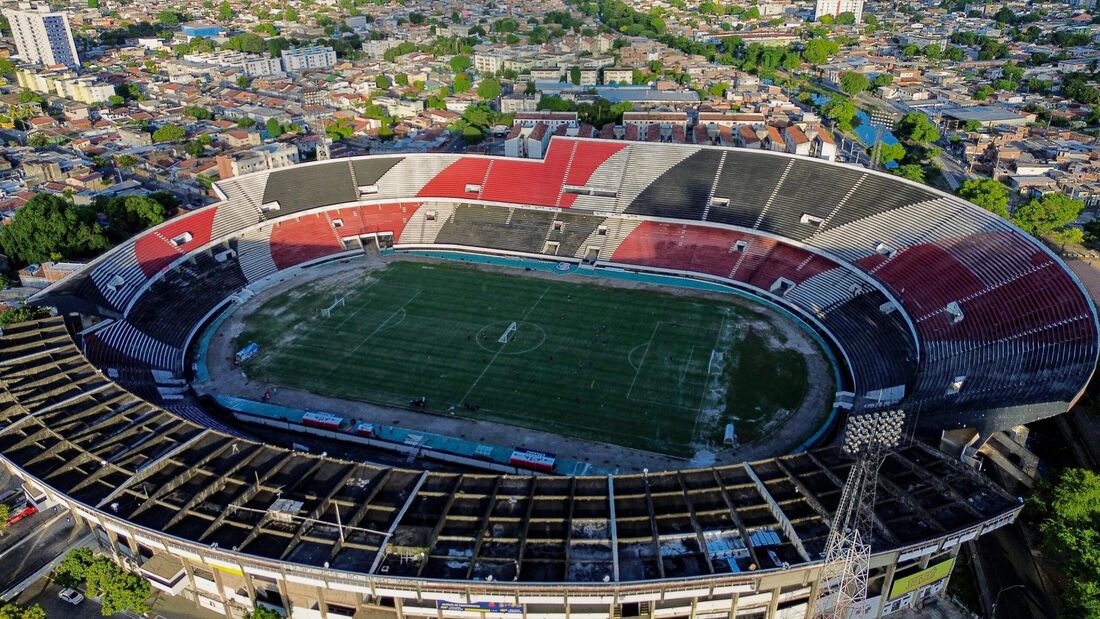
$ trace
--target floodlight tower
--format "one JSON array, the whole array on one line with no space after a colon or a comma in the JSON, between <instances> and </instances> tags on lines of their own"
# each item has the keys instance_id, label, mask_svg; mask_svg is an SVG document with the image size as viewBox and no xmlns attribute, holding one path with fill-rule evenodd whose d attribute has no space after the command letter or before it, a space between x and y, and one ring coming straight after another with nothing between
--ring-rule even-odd
<instances>
[{"instance_id":1,"label":"floodlight tower","mask_svg":"<svg viewBox=\"0 0 1100 619\"><path fill-rule=\"evenodd\" d=\"M827 542L825 560L819 575L816 598L814 602L814 616L819 618L846 619L851 611L860 609L867 597L867 586L878 472L888 452L898 446L902 437L904 422L904 411L892 410L849 416L841 448L846 454L855 457L838 505Z\"/></svg>"}]
</instances>

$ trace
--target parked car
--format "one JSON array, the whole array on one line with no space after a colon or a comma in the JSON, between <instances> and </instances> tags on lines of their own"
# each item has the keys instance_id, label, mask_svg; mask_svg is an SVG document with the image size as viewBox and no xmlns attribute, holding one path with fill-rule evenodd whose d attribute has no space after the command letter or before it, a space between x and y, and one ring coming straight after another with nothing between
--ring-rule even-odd
<instances>
[{"instance_id":1,"label":"parked car","mask_svg":"<svg viewBox=\"0 0 1100 619\"><path fill-rule=\"evenodd\" d=\"M79 605L86 597L80 592L72 588L66 588L59 592L58 597L62 600L73 605Z\"/></svg>"}]
</instances>

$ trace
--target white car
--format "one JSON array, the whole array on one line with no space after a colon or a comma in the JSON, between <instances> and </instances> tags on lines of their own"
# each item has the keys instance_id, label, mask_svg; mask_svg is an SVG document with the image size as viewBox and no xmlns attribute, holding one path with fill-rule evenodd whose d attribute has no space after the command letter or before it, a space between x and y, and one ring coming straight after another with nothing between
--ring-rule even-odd
<instances>
[{"instance_id":1,"label":"white car","mask_svg":"<svg viewBox=\"0 0 1100 619\"><path fill-rule=\"evenodd\" d=\"M72 588L66 588L59 592L58 597L62 600L73 605L79 605L86 597L80 592Z\"/></svg>"}]
</instances>

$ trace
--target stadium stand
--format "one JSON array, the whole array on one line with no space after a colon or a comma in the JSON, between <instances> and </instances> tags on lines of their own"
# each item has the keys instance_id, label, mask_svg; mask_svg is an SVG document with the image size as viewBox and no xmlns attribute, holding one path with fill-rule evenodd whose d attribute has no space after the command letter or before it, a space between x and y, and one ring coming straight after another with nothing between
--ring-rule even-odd
<instances>
[{"instance_id":1,"label":"stadium stand","mask_svg":"<svg viewBox=\"0 0 1100 619\"><path fill-rule=\"evenodd\" d=\"M321 163L280 169L271 171L263 192L262 206L264 218L271 219L324 206L353 202L358 199L359 193L352 176L350 163L345 160L336 160ZM268 210L273 203L279 204L278 210Z\"/></svg>"},{"instance_id":2,"label":"stadium stand","mask_svg":"<svg viewBox=\"0 0 1100 619\"><path fill-rule=\"evenodd\" d=\"M260 215L264 190L271 171L264 171L219 181L214 188L224 199L219 205L211 227L211 238L222 238L262 221Z\"/></svg>"},{"instance_id":3,"label":"stadium stand","mask_svg":"<svg viewBox=\"0 0 1100 619\"><path fill-rule=\"evenodd\" d=\"M696 152L673 166L661 177L657 179L642 191L624 211L630 214L690 220L701 220L709 200L723 155L722 151L709 149Z\"/></svg>"},{"instance_id":4,"label":"stadium stand","mask_svg":"<svg viewBox=\"0 0 1100 619\"><path fill-rule=\"evenodd\" d=\"M511 251L541 253L555 213L547 211L535 211L524 209L506 209L488 206L459 205L440 229L435 242L439 244L490 248Z\"/></svg>"},{"instance_id":5,"label":"stadium stand","mask_svg":"<svg viewBox=\"0 0 1100 619\"><path fill-rule=\"evenodd\" d=\"M352 180L357 188L376 186L381 178L395 166L401 162L403 158L397 157L379 157L368 159L357 159L350 162L352 173Z\"/></svg>"},{"instance_id":6,"label":"stadium stand","mask_svg":"<svg viewBox=\"0 0 1100 619\"><path fill-rule=\"evenodd\" d=\"M129 322L136 328L177 349L184 349L192 332L211 310L218 306L231 294L243 287L247 282L238 262L235 249L218 247L212 252L204 252L193 255L187 261L158 280L137 300L128 315Z\"/></svg>"},{"instance_id":7,"label":"stadium stand","mask_svg":"<svg viewBox=\"0 0 1100 619\"><path fill-rule=\"evenodd\" d=\"M218 286L215 296L228 297L239 282L256 281L276 271L358 247L353 237L392 231L396 248L439 245L565 257L706 275L761 289L813 317L836 338L851 364L864 406L873 408L904 394L901 404L926 414L1001 426L1061 411L1092 373L1097 353L1095 312L1077 282L1045 248L1000 219L959 199L888 176L852 167L762 151L555 137L544 162L450 155L415 155L335 161L231 179L217 185L224 202L189 216L210 223L211 239L235 237L240 253L238 276ZM180 253L154 231L125 244L40 295L70 309L121 319L152 273L157 273ZM155 345L160 330L147 300L136 319L124 320L106 329L101 336L132 357L168 370L179 364L164 362L181 345L182 326L170 327L164 346ZM201 227L182 220L163 229L199 228L180 248L187 252L205 242ZM288 210L266 211L273 225L256 229L263 206L274 198ZM357 196L360 179L375 180L378 193ZM600 196L571 193L577 187L601 191ZM180 297L162 282L155 292ZM361 200L363 206L324 209ZM838 263L863 270L866 279ZM977 411L983 401L990 402L991 411ZM507 202L508 208L478 201Z\"/></svg>"},{"instance_id":8,"label":"stadium stand","mask_svg":"<svg viewBox=\"0 0 1100 619\"><path fill-rule=\"evenodd\" d=\"M336 234L329 220L322 214L305 214L290 220L281 220L275 224L271 232L270 243L272 259L279 270L337 253L345 248Z\"/></svg>"},{"instance_id":9,"label":"stadium stand","mask_svg":"<svg viewBox=\"0 0 1100 619\"><path fill-rule=\"evenodd\" d=\"M274 226L262 226L262 227L242 233L237 242L239 262L244 276L251 284L257 282L277 272L278 268L273 259L270 241Z\"/></svg>"}]
</instances>

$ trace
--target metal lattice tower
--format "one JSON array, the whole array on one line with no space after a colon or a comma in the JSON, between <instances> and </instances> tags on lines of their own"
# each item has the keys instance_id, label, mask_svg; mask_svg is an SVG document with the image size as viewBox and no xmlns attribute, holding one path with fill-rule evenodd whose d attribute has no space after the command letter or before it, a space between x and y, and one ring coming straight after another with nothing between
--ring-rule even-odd
<instances>
[{"instance_id":1,"label":"metal lattice tower","mask_svg":"<svg viewBox=\"0 0 1100 619\"><path fill-rule=\"evenodd\" d=\"M846 619L851 611L861 608L867 597L867 586L878 472L888 452L897 447L901 440L904 421L904 411L897 410L855 415L848 417L841 450L856 458L851 468L838 505L827 542L825 560L820 573L813 615L820 618Z\"/></svg>"}]
</instances>

